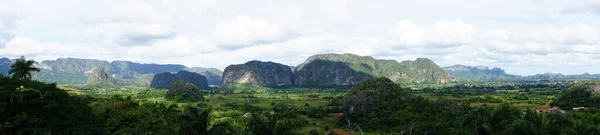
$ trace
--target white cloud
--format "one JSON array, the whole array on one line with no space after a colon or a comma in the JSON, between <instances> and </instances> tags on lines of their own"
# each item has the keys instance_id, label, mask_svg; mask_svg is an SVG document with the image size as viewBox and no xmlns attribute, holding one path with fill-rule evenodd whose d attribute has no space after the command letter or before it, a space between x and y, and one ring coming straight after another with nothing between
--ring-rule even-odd
<instances>
[{"instance_id":1,"label":"white cloud","mask_svg":"<svg viewBox=\"0 0 600 135\"><path fill-rule=\"evenodd\" d=\"M104 58L101 57L111 53L104 48L86 44L65 44L54 42L39 42L32 39L21 37L16 37L11 40L2 48L0 48L0 53L4 56L26 56L36 58L41 58L43 61L49 58L68 57L72 57L95 58Z\"/></svg>"},{"instance_id":2,"label":"white cloud","mask_svg":"<svg viewBox=\"0 0 600 135\"><path fill-rule=\"evenodd\" d=\"M239 15L235 19L227 21L222 21L217 24L214 33L214 39L217 44L226 49L236 49L240 48L254 45L267 43L275 41L284 40L292 34L283 29L279 25L260 18L256 18L244 15Z\"/></svg>"},{"instance_id":3,"label":"white cloud","mask_svg":"<svg viewBox=\"0 0 600 135\"><path fill-rule=\"evenodd\" d=\"M474 37L477 31L476 27L472 25L467 24L460 19L457 19L453 21L440 21L429 26L419 26L414 24L410 21L406 20L402 20L398 22L396 27L396 31L398 35L398 41L399 46L408 46L437 47L450 47L462 45L471 43L475 41Z\"/></svg>"},{"instance_id":4,"label":"white cloud","mask_svg":"<svg viewBox=\"0 0 600 135\"><path fill-rule=\"evenodd\" d=\"M44 1L22 0L0 0L0 18L0 55L13 57L24 55L41 60L69 57L92 58L111 60L129 60L147 63L170 63L196 66L224 68L230 64L243 63L250 60L267 60L292 65L300 64L308 56L320 53L352 53L402 61L422 57L430 58L444 66L455 64L486 65L509 68L533 66L540 67L561 67L576 66L589 69L600 66L600 31L597 25L600 21L589 6L577 13L586 12L586 14L562 14L564 7L576 7L582 3L553 1L546 3L542 2L509 0L501 1L468 1L464 2L427 0L419 1L368 1L344 0L272 1L266 0L244 1L188 0L129 0L125 1L105 0L80 1L68 0ZM21 15L17 21L1 14L8 13ZM575 72L567 68L555 68L558 70L542 72ZM538 70L524 70L527 75Z\"/></svg>"}]
</instances>

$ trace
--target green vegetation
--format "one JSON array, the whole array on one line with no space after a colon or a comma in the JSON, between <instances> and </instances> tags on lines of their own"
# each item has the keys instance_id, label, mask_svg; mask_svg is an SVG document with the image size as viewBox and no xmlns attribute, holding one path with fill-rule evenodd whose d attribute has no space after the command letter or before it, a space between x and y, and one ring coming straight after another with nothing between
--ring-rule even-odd
<instances>
[{"instance_id":1,"label":"green vegetation","mask_svg":"<svg viewBox=\"0 0 600 135\"><path fill-rule=\"evenodd\" d=\"M583 107L587 107L600 108L600 94L599 96L600 88L600 82L586 82L588 83L584 83L576 85L561 93L560 94L557 98L557 99L552 102L551 105L556 106L563 108Z\"/></svg>"},{"instance_id":2,"label":"green vegetation","mask_svg":"<svg viewBox=\"0 0 600 135\"><path fill-rule=\"evenodd\" d=\"M13 135L22 134L99 134L103 133L103 129L101 125L100 119L96 118L92 113L92 109L88 105L90 102L86 98L78 96L73 96L62 90L57 88L55 84L50 84L24 79L11 79L0 75L0 133Z\"/></svg>"},{"instance_id":3,"label":"green vegetation","mask_svg":"<svg viewBox=\"0 0 600 135\"><path fill-rule=\"evenodd\" d=\"M182 81L176 81L169 89L166 95L165 96L166 99L171 100L182 102L195 102L200 101L204 99L200 90L197 86L191 83L186 83Z\"/></svg>"},{"instance_id":4,"label":"green vegetation","mask_svg":"<svg viewBox=\"0 0 600 135\"><path fill-rule=\"evenodd\" d=\"M377 77L384 77L391 78L392 81L399 83L429 83L431 84L448 82L450 79L448 72L430 60L425 58L419 58L413 61L408 61L398 62L394 60L381 60L368 56L360 56L352 54L318 54L310 57L302 64L298 65L297 70L298 72L305 70L305 66L315 60L322 60L336 62L341 62L345 63L356 72L360 72Z\"/></svg>"},{"instance_id":5,"label":"green vegetation","mask_svg":"<svg viewBox=\"0 0 600 135\"><path fill-rule=\"evenodd\" d=\"M11 65L11 68L8 73L11 75L12 75L13 78L22 80L25 79L29 80L32 76L32 72L40 72L40 69L33 66L34 63L36 63L32 60L27 60L22 56L21 58L17 59L15 63Z\"/></svg>"},{"instance_id":6,"label":"green vegetation","mask_svg":"<svg viewBox=\"0 0 600 135\"><path fill-rule=\"evenodd\" d=\"M177 81L167 90L136 86L59 86L25 79L9 78L0 75L0 134L186 134L282 135L295 134L334 134L344 131L356 134L399 134L494 135L525 134L542 135L583 134L600 134L600 113L597 93L600 82L576 84L572 82L530 83L503 82L499 83L431 84L398 84L389 79L383 77L368 79L356 85L349 90L328 88L274 88L256 87L240 85L234 89L218 91L214 90L201 90L193 84ZM566 109L565 113L548 111L549 104ZM573 111L570 107L587 107L583 110Z\"/></svg>"}]
</instances>

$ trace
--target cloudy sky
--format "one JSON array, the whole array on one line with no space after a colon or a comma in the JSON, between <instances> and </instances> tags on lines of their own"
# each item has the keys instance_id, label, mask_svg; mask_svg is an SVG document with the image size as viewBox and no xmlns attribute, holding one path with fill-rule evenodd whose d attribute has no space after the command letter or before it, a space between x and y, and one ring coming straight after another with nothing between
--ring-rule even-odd
<instances>
[{"instance_id":1,"label":"cloudy sky","mask_svg":"<svg viewBox=\"0 0 600 135\"><path fill-rule=\"evenodd\" d=\"M600 73L600 1L558 0L367 0L170 0L55 0L48 1L34 0L0 0L0 56L13 58L23 55L37 61L68 57L110 60L128 60L145 63L171 63L192 66L224 68L230 64L237 64L252 60L272 61L294 66L304 61L308 56L320 53L351 53L401 61L423 57L431 59L443 67L455 64L496 66L503 68L509 73L525 75L548 72L554 72L567 74Z\"/></svg>"}]
</instances>

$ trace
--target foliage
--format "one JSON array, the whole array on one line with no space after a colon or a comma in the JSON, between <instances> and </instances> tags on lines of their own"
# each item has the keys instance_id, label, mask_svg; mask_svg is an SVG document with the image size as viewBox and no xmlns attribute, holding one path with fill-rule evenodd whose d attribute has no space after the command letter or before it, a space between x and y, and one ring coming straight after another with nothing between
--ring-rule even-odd
<instances>
[{"instance_id":1,"label":"foliage","mask_svg":"<svg viewBox=\"0 0 600 135\"><path fill-rule=\"evenodd\" d=\"M449 80L450 78L448 72L430 60L425 58L419 58L413 61L408 61L398 62L394 60L387 60L375 59L369 56L360 56L353 54L335 54L331 53L329 54L320 54L311 56L302 64L298 65L297 69L298 73L305 69L305 66L315 60L320 60L338 62L346 63L349 67L355 71L378 77L394 78L393 82L412 83L438 83L443 80Z\"/></svg>"},{"instance_id":2,"label":"foliage","mask_svg":"<svg viewBox=\"0 0 600 135\"><path fill-rule=\"evenodd\" d=\"M238 128L234 128L234 123L231 121L217 121L211 123L212 117L212 107L209 107L203 110L190 106L184 108L183 114L178 117L183 128L178 132L182 135L195 135L199 134L202 135L206 134L209 135L216 134L214 135L221 134L239 134L243 132L243 129Z\"/></svg>"},{"instance_id":3,"label":"foliage","mask_svg":"<svg viewBox=\"0 0 600 135\"><path fill-rule=\"evenodd\" d=\"M10 134L14 135L19 134L103 134L100 121L93 115L92 110L88 105L89 101L83 97L71 96L66 92L56 87L56 84L48 84L36 81L11 79L4 77L0 77L0 134Z\"/></svg>"},{"instance_id":4,"label":"foliage","mask_svg":"<svg viewBox=\"0 0 600 135\"><path fill-rule=\"evenodd\" d=\"M292 130L298 129L307 124L307 121L294 112L288 112L284 111L280 112L267 113L263 112L259 112L253 113L251 117L248 119L248 123L247 125L252 135L286 135L293 134Z\"/></svg>"},{"instance_id":5,"label":"foliage","mask_svg":"<svg viewBox=\"0 0 600 135\"><path fill-rule=\"evenodd\" d=\"M171 100L182 102L193 102L200 101L204 99L202 93L201 93L199 88L195 85L190 83L186 83L182 81L177 81L172 85L171 85L166 95L165 96L166 99Z\"/></svg>"},{"instance_id":6,"label":"foliage","mask_svg":"<svg viewBox=\"0 0 600 135\"><path fill-rule=\"evenodd\" d=\"M9 74L12 75L13 78L18 79L22 79L20 80L27 79L27 80L31 79L33 70L34 71L36 72L40 72L40 69L33 66L34 63L36 63L32 60L26 60L22 55L21 58L17 59L16 62L11 65L11 69L9 70Z\"/></svg>"},{"instance_id":7,"label":"foliage","mask_svg":"<svg viewBox=\"0 0 600 135\"><path fill-rule=\"evenodd\" d=\"M172 105L157 103L138 103L137 101L133 101L131 97L122 97L116 96L108 99L100 99L93 104L95 115L104 120L104 130L110 134L170 134L178 131L180 126L175 122L178 111L175 111L176 105Z\"/></svg>"},{"instance_id":8,"label":"foliage","mask_svg":"<svg viewBox=\"0 0 600 135\"><path fill-rule=\"evenodd\" d=\"M566 109L574 107L589 107L600 108L600 95L598 95L598 94L600 90L600 82L590 82L586 83L580 84L573 86L567 90L560 93L558 97L551 104L551 105L560 107Z\"/></svg>"}]
</instances>

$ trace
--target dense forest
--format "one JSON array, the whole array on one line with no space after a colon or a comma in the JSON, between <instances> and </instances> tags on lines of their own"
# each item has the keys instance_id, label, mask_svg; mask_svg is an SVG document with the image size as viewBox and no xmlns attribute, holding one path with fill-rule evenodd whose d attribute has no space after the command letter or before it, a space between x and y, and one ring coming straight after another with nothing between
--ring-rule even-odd
<instances>
[{"instance_id":1,"label":"dense forest","mask_svg":"<svg viewBox=\"0 0 600 135\"><path fill-rule=\"evenodd\" d=\"M139 101L129 97L116 96L107 98L98 98L70 94L64 90L57 88L55 84L50 84L24 79L16 79L3 76L0 80L1 87L0 102L0 122L0 133L5 134L163 134L289 134L309 124L305 117L325 117L336 106L341 107L345 115L335 125L356 132L420 134L600 134L600 112L595 109L591 109L579 112L559 113L549 113L526 109L518 109L506 104L493 107L473 107L459 104L455 101L444 99L433 101L411 94L409 90L402 88L385 78L376 78L365 81L353 88L339 100L332 102L334 107L315 108L311 109L290 107L285 104L274 104L271 109L258 109L250 107L241 107L240 110L253 111L250 117L241 117L233 111L221 113L214 115L215 110L204 102L190 102L183 106L159 102ZM194 86L178 82L173 89L195 90ZM173 92L166 95L175 95L186 92ZM202 95L196 95L195 100L202 100ZM576 91L582 86L576 86L570 89ZM184 98L168 98L180 101ZM556 100L557 104L568 101Z\"/></svg>"}]
</instances>

